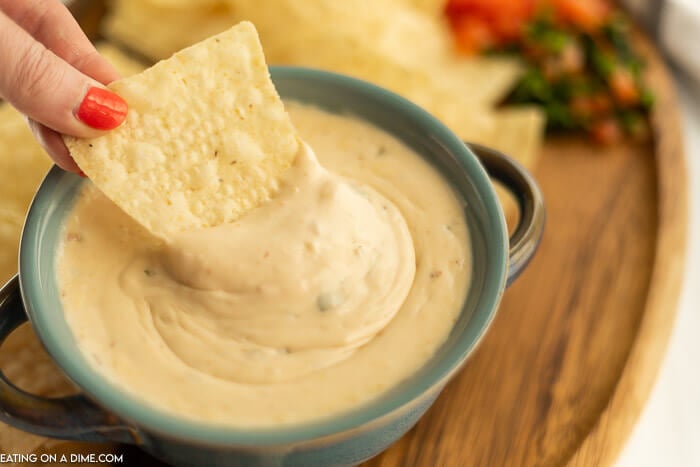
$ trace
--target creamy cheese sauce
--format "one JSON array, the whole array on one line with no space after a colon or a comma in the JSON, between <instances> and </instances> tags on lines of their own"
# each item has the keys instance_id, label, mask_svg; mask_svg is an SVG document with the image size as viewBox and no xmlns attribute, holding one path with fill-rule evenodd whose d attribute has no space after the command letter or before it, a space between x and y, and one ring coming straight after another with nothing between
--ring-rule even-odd
<instances>
[{"instance_id":1,"label":"creamy cheese sauce","mask_svg":"<svg viewBox=\"0 0 700 467\"><path fill-rule=\"evenodd\" d=\"M153 237L89 184L82 191L64 227L64 238L57 255L57 275L65 315L80 347L92 364L118 385L155 406L188 417L212 423L246 427L265 427L304 422L346 411L371 400L417 371L446 339L467 295L471 259L462 203L434 169L395 138L355 118L330 114L316 108L291 102L286 107L306 143L287 172L275 197L231 224L178 234L166 242Z\"/></svg>"}]
</instances>

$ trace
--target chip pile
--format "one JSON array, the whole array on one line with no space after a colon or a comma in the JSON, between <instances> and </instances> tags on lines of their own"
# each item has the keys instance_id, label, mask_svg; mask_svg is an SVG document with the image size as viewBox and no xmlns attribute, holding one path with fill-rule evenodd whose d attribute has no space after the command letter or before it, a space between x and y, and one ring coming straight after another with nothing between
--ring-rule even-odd
<instances>
[{"instance_id":1,"label":"chip pile","mask_svg":"<svg viewBox=\"0 0 700 467\"><path fill-rule=\"evenodd\" d=\"M493 147L510 155L529 168L533 168L541 146L545 118L537 107L496 108L512 87L523 70L516 59L485 57L466 58L455 53L449 30L440 14L444 0L375 0L369 5L365 0L202 0L195 2L179 0L115 0L103 31L107 37L153 60L166 58L184 46L196 42L243 20L253 21L258 31L268 63L309 66L347 74L376 83L413 101L435 115L463 139Z\"/></svg>"}]
</instances>

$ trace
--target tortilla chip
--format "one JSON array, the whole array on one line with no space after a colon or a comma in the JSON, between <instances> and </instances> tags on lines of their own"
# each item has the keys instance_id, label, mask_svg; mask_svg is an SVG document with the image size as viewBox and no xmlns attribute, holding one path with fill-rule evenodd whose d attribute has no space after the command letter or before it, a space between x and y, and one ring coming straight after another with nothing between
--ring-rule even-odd
<instances>
[{"instance_id":1,"label":"tortilla chip","mask_svg":"<svg viewBox=\"0 0 700 467\"><path fill-rule=\"evenodd\" d=\"M25 213L17 209L1 207L0 210L0 284L4 284L17 272L18 264L18 247Z\"/></svg>"},{"instance_id":2,"label":"tortilla chip","mask_svg":"<svg viewBox=\"0 0 700 467\"><path fill-rule=\"evenodd\" d=\"M63 138L79 166L103 192L126 212L154 233L166 236L172 232L213 226L233 221L246 211L267 200L278 187L279 176L292 164L299 145L296 132L272 83L254 25L244 22L227 31L181 51L140 74L112 83L109 87L128 101L130 109L125 122L118 128L99 138L91 139Z\"/></svg>"},{"instance_id":3,"label":"tortilla chip","mask_svg":"<svg viewBox=\"0 0 700 467\"><path fill-rule=\"evenodd\" d=\"M0 282L4 282L17 272L17 259L19 239L26 212L38 186L51 165L51 161L33 136L22 115L7 103L0 105L0 197L3 201L0 210Z\"/></svg>"},{"instance_id":4,"label":"tortilla chip","mask_svg":"<svg viewBox=\"0 0 700 467\"><path fill-rule=\"evenodd\" d=\"M521 106L501 109L496 114L496 130L482 141L476 141L498 150L515 159L526 168L530 169L534 167L541 150L543 142L542 136L547 118L539 107L531 106Z\"/></svg>"},{"instance_id":5,"label":"tortilla chip","mask_svg":"<svg viewBox=\"0 0 700 467\"><path fill-rule=\"evenodd\" d=\"M311 1L281 0L250 2L250 0L230 0L235 7L234 13L238 15L245 14L261 29L264 21L284 33L282 37L291 35L300 29L308 30L319 29L327 35L334 34L355 38L364 45L392 58L397 62L417 70L417 66L429 68L429 64L439 60L451 50L452 39L448 30L442 27L442 24L398 2L385 0L374 1L369 8L365 0L317 0ZM311 49L306 53L314 53Z\"/></svg>"},{"instance_id":6,"label":"tortilla chip","mask_svg":"<svg viewBox=\"0 0 700 467\"><path fill-rule=\"evenodd\" d=\"M437 17L443 14L443 12L447 4L447 0L401 0L414 7L420 11L431 16Z\"/></svg>"},{"instance_id":7,"label":"tortilla chip","mask_svg":"<svg viewBox=\"0 0 700 467\"><path fill-rule=\"evenodd\" d=\"M221 31L242 20L252 21L259 28L260 16L265 16L268 23L275 23L281 37L295 34L305 25L321 25L358 37L385 52L389 52L413 63L423 62L427 58L437 57L447 51L451 40L449 33L439 22L413 9L393 0L376 0L369 9L366 0L319 0L309 1L287 0L207 0L195 2L183 0L117 0L112 3L112 9L104 25L104 32L107 37L122 43L155 60L166 58L176 51Z\"/></svg>"},{"instance_id":8,"label":"tortilla chip","mask_svg":"<svg viewBox=\"0 0 700 467\"><path fill-rule=\"evenodd\" d=\"M198 7L209 7L213 5L218 5L227 3L227 0L144 0L144 3L148 3L158 7L167 8L187 8L195 6Z\"/></svg>"},{"instance_id":9,"label":"tortilla chip","mask_svg":"<svg viewBox=\"0 0 700 467\"><path fill-rule=\"evenodd\" d=\"M23 116L8 104L0 104L0 176L5 183L0 183L0 197L3 208L24 214L38 186L51 165L51 161L33 136Z\"/></svg>"},{"instance_id":10,"label":"tortilla chip","mask_svg":"<svg viewBox=\"0 0 700 467\"><path fill-rule=\"evenodd\" d=\"M500 103L512 89L524 70L523 65L518 59L510 58L479 57L465 58L460 56L430 65L433 71L430 75L435 86L441 88L443 92L453 95L458 95L472 104L490 108Z\"/></svg>"},{"instance_id":11,"label":"tortilla chip","mask_svg":"<svg viewBox=\"0 0 700 467\"><path fill-rule=\"evenodd\" d=\"M111 3L111 10L104 22L102 31L106 37L131 49L155 61L170 57L175 52L228 29L237 22L231 15L231 9L226 0L208 0L204 3L185 0L117 0Z\"/></svg>"}]
</instances>

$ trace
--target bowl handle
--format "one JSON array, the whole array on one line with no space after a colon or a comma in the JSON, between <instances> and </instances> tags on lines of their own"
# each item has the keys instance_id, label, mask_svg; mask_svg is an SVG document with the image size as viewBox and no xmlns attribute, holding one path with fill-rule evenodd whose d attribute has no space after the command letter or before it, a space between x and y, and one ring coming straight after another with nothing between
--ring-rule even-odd
<instances>
[{"instance_id":1,"label":"bowl handle","mask_svg":"<svg viewBox=\"0 0 700 467\"><path fill-rule=\"evenodd\" d=\"M0 370L0 421L24 431L47 437L70 440L119 442L137 444L138 438L136 431L89 400L86 396L79 394L58 398L50 398L34 396L18 388L10 382ZM16 274L0 291L0 346L19 325L28 320L21 298L18 277Z\"/></svg>"},{"instance_id":2,"label":"bowl handle","mask_svg":"<svg viewBox=\"0 0 700 467\"><path fill-rule=\"evenodd\" d=\"M510 238L509 259L509 269L507 279L507 285L511 284L520 274L528 264L538 247L544 230L546 216L543 198L540 188L527 170L514 160L495 150L473 143L466 143L479 159L491 177L500 182L514 195L517 201L520 213L518 225Z\"/></svg>"}]
</instances>

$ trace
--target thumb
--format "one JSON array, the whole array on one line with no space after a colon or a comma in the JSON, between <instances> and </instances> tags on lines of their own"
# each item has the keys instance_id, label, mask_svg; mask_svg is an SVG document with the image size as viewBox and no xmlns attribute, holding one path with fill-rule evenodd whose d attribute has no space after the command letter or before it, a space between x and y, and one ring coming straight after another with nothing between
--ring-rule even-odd
<instances>
[{"instance_id":1,"label":"thumb","mask_svg":"<svg viewBox=\"0 0 700 467\"><path fill-rule=\"evenodd\" d=\"M28 117L58 132L79 137L96 137L120 125L126 117L127 105L125 101L93 79L83 74L64 61L31 37L26 31L0 12L0 63L3 70L0 74L0 95Z\"/></svg>"}]
</instances>

